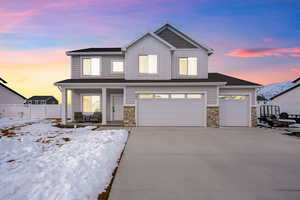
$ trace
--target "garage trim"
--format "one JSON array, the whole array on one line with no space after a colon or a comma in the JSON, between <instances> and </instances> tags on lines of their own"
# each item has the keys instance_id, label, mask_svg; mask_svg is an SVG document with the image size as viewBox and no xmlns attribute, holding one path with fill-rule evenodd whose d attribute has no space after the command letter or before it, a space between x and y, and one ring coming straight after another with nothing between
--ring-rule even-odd
<instances>
[{"instance_id":1,"label":"garage trim","mask_svg":"<svg viewBox=\"0 0 300 200\"><path fill-rule=\"evenodd\" d=\"M138 113L138 95L142 93L155 94L203 94L204 98L204 109L205 107L204 120L205 120L204 122L205 126L203 127L207 127L207 91L136 91L135 94L135 116L136 126L139 126Z\"/></svg>"},{"instance_id":2,"label":"garage trim","mask_svg":"<svg viewBox=\"0 0 300 200\"><path fill-rule=\"evenodd\" d=\"M229 92L231 93L220 93L218 97L218 100L220 96L248 96L249 102L249 118L248 127L251 127L252 125L252 117L251 113L252 103L252 97L251 93L235 93Z\"/></svg>"}]
</instances>

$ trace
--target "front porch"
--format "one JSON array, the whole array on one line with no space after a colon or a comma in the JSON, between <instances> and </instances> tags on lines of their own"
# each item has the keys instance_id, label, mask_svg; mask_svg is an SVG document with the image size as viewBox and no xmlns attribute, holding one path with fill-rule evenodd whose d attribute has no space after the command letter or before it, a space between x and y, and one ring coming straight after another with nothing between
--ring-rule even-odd
<instances>
[{"instance_id":1,"label":"front porch","mask_svg":"<svg viewBox=\"0 0 300 200\"><path fill-rule=\"evenodd\" d=\"M63 109L62 116L62 124L66 125L75 126L73 125L82 126L94 125L109 126L123 126L124 98L124 88L108 88L104 87L94 88L89 87L85 88L81 87L66 87L60 89L62 93L62 105ZM68 105L68 100L71 105L71 121L67 121ZM70 97L67 96L70 95Z\"/></svg>"}]
</instances>

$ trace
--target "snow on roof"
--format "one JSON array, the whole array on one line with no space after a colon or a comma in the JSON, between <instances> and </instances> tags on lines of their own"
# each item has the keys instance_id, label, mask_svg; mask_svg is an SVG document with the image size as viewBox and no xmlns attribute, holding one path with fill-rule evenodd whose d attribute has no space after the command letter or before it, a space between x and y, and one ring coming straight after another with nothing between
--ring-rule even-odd
<instances>
[{"instance_id":1,"label":"snow on roof","mask_svg":"<svg viewBox=\"0 0 300 200\"><path fill-rule=\"evenodd\" d=\"M265 97L266 99L270 99L275 96L295 86L296 84L292 82L287 81L287 82L274 83L266 85L263 87L259 89L258 88L257 95Z\"/></svg>"}]
</instances>

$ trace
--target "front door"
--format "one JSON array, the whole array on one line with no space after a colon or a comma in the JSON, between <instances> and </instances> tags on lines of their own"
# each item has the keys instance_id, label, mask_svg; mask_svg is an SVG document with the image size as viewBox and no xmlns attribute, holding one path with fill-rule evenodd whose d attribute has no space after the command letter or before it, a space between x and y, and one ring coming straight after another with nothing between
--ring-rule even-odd
<instances>
[{"instance_id":1,"label":"front door","mask_svg":"<svg viewBox=\"0 0 300 200\"><path fill-rule=\"evenodd\" d=\"M123 95L121 94L111 94L111 117L112 119L110 120L114 121L123 120Z\"/></svg>"}]
</instances>

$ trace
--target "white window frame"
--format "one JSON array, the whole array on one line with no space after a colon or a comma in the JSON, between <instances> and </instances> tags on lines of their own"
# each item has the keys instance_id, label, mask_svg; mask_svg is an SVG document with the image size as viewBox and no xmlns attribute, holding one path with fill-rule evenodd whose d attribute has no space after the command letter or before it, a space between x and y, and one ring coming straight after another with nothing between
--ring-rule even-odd
<instances>
[{"instance_id":1,"label":"white window frame","mask_svg":"<svg viewBox=\"0 0 300 200\"><path fill-rule=\"evenodd\" d=\"M124 60L119 59L121 60L119 60L115 59L117 60L113 59L115 60L111 60L111 73L114 74L123 74L125 70L125 64ZM115 62L122 62L123 64L123 71L121 72L117 72L113 71L113 63Z\"/></svg>"},{"instance_id":2,"label":"white window frame","mask_svg":"<svg viewBox=\"0 0 300 200\"><path fill-rule=\"evenodd\" d=\"M139 74L148 75L157 75L159 70L159 55L157 54L139 54L138 57L138 72ZM150 55L155 55L157 58L156 69L156 73L142 72L140 72L140 63L139 59L140 61L140 56L146 56L148 57Z\"/></svg>"},{"instance_id":3,"label":"white window frame","mask_svg":"<svg viewBox=\"0 0 300 200\"><path fill-rule=\"evenodd\" d=\"M83 97L86 96L99 96L100 98L100 111L102 114L102 108L103 110L102 106L103 108L102 101L102 94L100 93L101 94L97 93L82 93L84 94L80 94L80 112L83 112L81 113L91 115L94 113L92 112L84 112L83 109Z\"/></svg>"},{"instance_id":4,"label":"white window frame","mask_svg":"<svg viewBox=\"0 0 300 200\"><path fill-rule=\"evenodd\" d=\"M197 76L199 75L198 64L198 57L194 56L188 56L184 57L179 57L178 60L178 74L181 76L191 76L189 77ZM196 69L197 73L194 75L190 75L189 72L190 71L189 68L189 64L188 59L191 58L196 58L197 63L196 64ZM180 59L187 59L187 74L181 74L180 71Z\"/></svg>"},{"instance_id":5,"label":"white window frame","mask_svg":"<svg viewBox=\"0 0 300 200\"><path fill-rule=\"evenodd\" d=\"M98 77L102 75L102 58L99 56L82 56L80 59L80 73L81 77L88 78L93 78ZM99 60L99 75L85 75L84 73L83 66L84 68L83 64L83 60L86 59L91 59L93 58L98 58Z\"/></svg>"}]
</instances>

